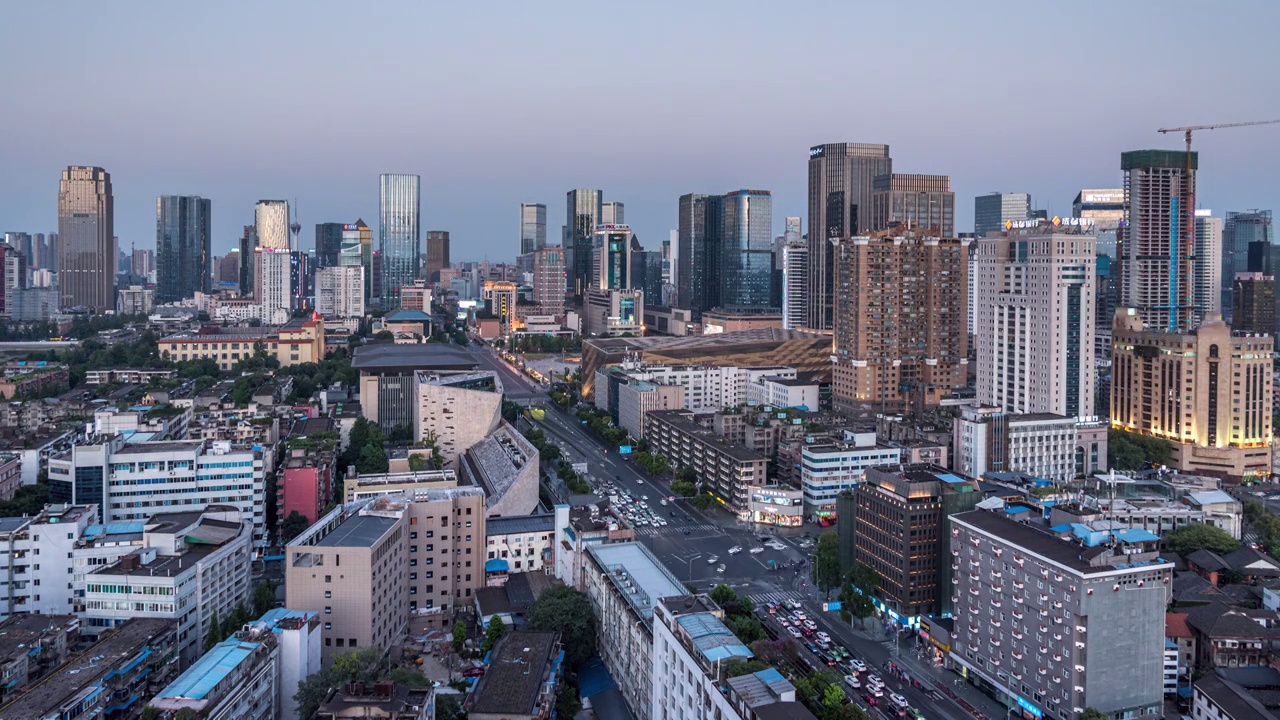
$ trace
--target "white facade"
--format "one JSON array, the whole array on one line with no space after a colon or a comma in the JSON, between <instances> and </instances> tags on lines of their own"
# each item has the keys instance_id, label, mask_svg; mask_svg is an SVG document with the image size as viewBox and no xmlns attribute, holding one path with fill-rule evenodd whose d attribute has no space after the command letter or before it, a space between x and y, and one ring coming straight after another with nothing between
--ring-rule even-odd
<instances>
[{"instance_id":1,"label":"white facade","mask_svg":"<svg viewBox=\"0 0 1280 720\"><path fill-rule=\"evenodd\" d=\"M74 614L74 551L85 528L97 522L97 507L92 505L75 506L52 506L34 517L0 518L0 622L17 613Z\"/></svg>"},{"instance_id":2,"label":"white facade","mask_svg":"<svg viewBox=\"0 0 1280 720\"><path fill-rule=\"evenodd\" d=\"M261 246L255 249L255 277L254 300L261 308L259 317L265 324L282 325L288 321L292 305L291 282L292 259L289 249L276 249Z\"/></svg>"},{"instance_id":3,"label":"white facade","mask_svg":"<svg viewBox=\"0 0 1280 720\"><path fill-rule=\"evenodd\" d=\"M509 574L528 572L553 572L557 538L561 536L562 528L557 528L555 524L559 514L501 518L488 518L486 526L486 560L506 560Z\"/></svg>"},{"instance_id":4,"label":"white facade","mask_svg":"<svg viewBox=\"0 0 1280 720\"><path fill-rule=\"evenodd\" d=\"M294 698L299 683L310 675L321 670L323 644L320 615L315 612L274 608L261 617L256 623L268 625L277 640L279 656L278 668L279 676L277 680L279 717L286 720L297 716L297 704Z\"/></svg>"},{"instance_id":5,"label":"white facade","mask_svg":"<svg viewBox=\"0 0 1280 720\"><path fill-rule=\"evenodd\" d=\"M273 720L287 717L280 712L280 645L269 627L261 623L254 623L235 633L233 637L219 643L205 653L190 667L156 695L149 704L166 716L175 716L185 709L203 720Z\"/></svg>"},{"instance_id":6,"label":"white facade","mask_svg":"<svg viewBox=\"0 0 1280 720\"><path fill-rule=\"evenodd\" d=\"M704 410L718 410L728 407L735 407L746 404L748 387L764 377L773 376L785 379L796 379L795 368L776 366L746 367L727 367L672 365L637 365L624 367L632 379L647 381L657 384L681 386L685 391L684 409L697 411ZM613 368L598 371L595 385L597 389L608 387L607 372ZM599 407L601 400L597 397L596 403Z\"/></svg>"},{"instance_id":7,"label":"white facade","mask_svg":"<svg viewBox=\"0 0 1280 720\"><path fill-rule=\"evenodd\" d=\"M365 293L363 268L359 266L331 266L317 269L315 278L316 306L317 313L326 318L363 318L365 314Z\"/></svg>"},{"instance_id":8,"label":"white facade","mask_svg":"<svg viewBox=\"0 0 1280 720\"><path fill-rule=\"evenodd\" d=\"M257 246L264 248L289 250L289 211L288 202L283 200L260 200L255 207L255 231L257 238Z\"/></svg>"},{"instance_id":9,"label":"white facade","mask_svg":"<svg viewBox=\"0 0 1280 720\"><path fill-rule=\"evenodd\" d=\"M863 480L867 467L900 463L901 448L879 447L875 445L875 433L851 435L848 443L838 444L806 445L801 449L801 486L803 494L805 515L811 517L834 515L837 496L845 490L850 490Z\"/></svg>"},{"instance_id":10,"label":"white facade","mask_svg":"<svg viewBox=\"0 0 1280 720\"><path fill-rule=\"evenodd\" d=\"M1095 363L1094 354L1096 282L1095 237L1039 230L1016 231L977 240L974 265L974 335L977 345L976 398L980 403L999 406L1012 413L1052 413L1074 418L1094 415Z\"/></svg>"},{"instance_id":11,"label":"white facade","mask_svg":"<svg viewBox=\"0 0 1280 720\"><path fill-rule=\"evenodd\" d=\"M815 383L802 383L773 376L764 376L747 385L747 401L761 405L768 405L778 408L804 408L815 412L819 407L819 385Z\"/></svg>"},{"instance_id":12,"label":"white facade","mask_svg":"<svg viewBox=\"0 0 1280 720\"><path fill-rule=\"evenodd\" d=\"M591 288L586 294L583 311L585 323L584 334L595 336L617 336L627 333L638 335L643 333L645 299L643 290L629 289L601 289Z\"/></svg>"},{"instance_id":13,"label":"white facade","mask_svg":"<svg viewBox=\"0 0 1280 720\"><path fill-rule=\"evenodd\" d=\"M698 652L697 648L686 645L675 634L682 631L676 616L668 605L658 602L655 612L652 655L654 676L662 680L653 683L651 706L655 709L654 717L675 720L736 720L742 717L735 709L726 695L719 690L718 666L704 659L700 662L690 651ZM699 623L729 633L719 618L708 612L698 612ZM697 597L690 603L700 605L707 602ZM748 650L744 660L751 656Z\"/></svg>"},{"instance_id":14,"label":"white facade","mask_svg":"<svg viewBox=\"0 0 1280 720\"><path fill-rule=\"evenodd\" d=\"M1200 310L1202 319L1211 314L1222 314L1222 263L1224 219L1211 216L1211 209L1197 209L1195 213L1195 250L1196 254L1194 292L1195 302Z\"/></svg>"},{"instance_id":15,"label":"white facade","mask_svg":"<svg viewBox=\"0 0 1280 720\"><path fill-rule=\"evenodd\" d=\"M622 384L618 387L617 409L620 427L626 430L632 438L642 438L646 414L653 410L676 409L683 407L684 389L673 385L662 385L641 381Z\"/></svg>"},{"instance_id":16,"label":"white facade","mask_svg":"<svg viewBox=\"0 0 1280 720\"><path fill-rule=\"evenodd\" d=\"M782 293L782 316L784 329L799 329L807 326L809 291L809 253L807 241L797 239L793 241L789 239L782 247L782 266L783 270Z\"/></svg>"},{"instance_id":17,"label":"white facade","mask_svg":"<svg viewBox=\"0 0 1280 720\"><path fill-rule=\"evenodd\" d=\"M1007 463L1009 471L1026 473L1055 482L1066 483L1075 478L1075 462L1076 428L1074 419L1042 414L1008 418L1008 450Z\"/></svg>"}]
</instances>

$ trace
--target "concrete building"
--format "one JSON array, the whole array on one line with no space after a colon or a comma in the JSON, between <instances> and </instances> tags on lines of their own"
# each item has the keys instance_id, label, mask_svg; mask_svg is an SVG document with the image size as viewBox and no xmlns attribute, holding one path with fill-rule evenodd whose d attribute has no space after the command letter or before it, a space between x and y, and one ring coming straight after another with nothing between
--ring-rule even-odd
<instances>
[{"instance_id":1,"label":"concrete building","mask_svg":"<svg viewBox=\"0 0 1280 720\"><path fill-rule=\"evenodd\" d=\"M965 405L953 425L953 452L956 471L971 477L982 478L990 473L1023 473L1057 483L1066 483L1081 475L1087 475L1104 469L1106 454L1105 441L1100 449L1078 444L1077 423L1075 419L1049 413L1040 413L1021 415L1009 414L995 406Z\"/></svg>"},{"instance_id":2,"label":"concrete building","mask_svg":"<svg viewBox=\"0 0 1280 720\"><path fill-rule=\"evenodd\" d=\"M748 502L747 487L766 482L767 458L761 454L743 447L721 442L716 433L691 421L692 413L687 411L664 410L648 412L644 438L649 441L654 450L669 459L672 468L691 467L697 474L705 489L735 512L746 509Z\"/></svg>"},{"instance_id":3,"label":"concrete building","mask_svg":"<svg viewBox=\"0 0 1280 720\"><path fill-rule=\"evenodd\" d=\"M1224 288L1223 261L1223 241L1224 219L1220 217L1212 217L1212 210L1196 208L1194 217L1195 233L1195 255L1194 296L1200 319L1215 315L1221 316L1223 312L1222 296ZM1229 280L1234 275L1228 275L1224 277ZM1231 305L1227 304L1227 309L1231 310Z\"/></svg>"},{"instance_id":4,"label":"concrete building","mask_svg":"<svg viewBox=\"0 0 1280 720\"><path fill-rule=\"evenodd\" d=\"M508 337L512 332L514 323L516 319L516 309L517 287L514 283L503 281L486 281L483 286L481 296L487 306L489 313L499 320L499 337Z\"/></svg>"},{"instance_id":5,"label":"concrete building","mask_svg":"<svg viewBox=\"0 0 1280 720\"><path fill-rule=\"evenodd\" d=\"M1215 672L1211 672L1192 683L1191 719L1197 720L1277 720L1280 716L1268 709L1258 697L1247 689Z\"/></svg>"},{"instance_id":6,"label":"concrete building","mask_svg":"<svg viewBox=\"0 0 1280 720\"><path fill-rule=\"evenodd\" d=\"M277 482L277 521L282 524L294 511L306 518L309 524L317 520L324 509L333 503L334 493L333 483L337 464L337 443L333 441L314 441L315 445L299 443L288 447Z\"/></svg>"},{"instance_id":7,"label":"concrete building","mask_svg":"<svg viewBox=\"0 0 1280 720\"><path fill-rule=\"evenodd\" d=\"M251 525L238 509L223 505L210 505L199 511L156 514L144 524L142 545L110 564L86 571L83 598L78 600L82 622L81 634L100 635L108 629L118 627L133 618L158 618L177 623L177 649L182 666L187 666L202 654L202 645L213 616L227 618L236 607L250 600Z\"/></svg>"},{"instance_id":8,"label":"concrete building","mask_svg":"<svg viewBox=\"0 0 1280 720\"><path fill-rule=\"evenodd\" d=\"M347 684L340 688L333 688L314 716L315 720L345 720L351 718L385 718L389 720L435 720L435 691L433 687L418 688L402 686L389 681L368 684L359 682Z\"/></svg>"},{"instance_id":9,"label":"concrete building","mask_svg":"<svg viewBox=\"0 0 1280 720\"><path fill-rule=\"evenodd\" d=\"M1021 222L1031 218L1031 199L1029 193L1019 192L1006 193L994 192L975 197L974 234L975 240L980 240L990 233L1004 231L1006 222Z\"/></svg>"},{"instance_id":10,"label":"concrete building","mask_svg":"<svg viewBox=\"0 0 1280 720\"><path fill-rule=\"evenodd\" d=\"M773 365L741 366L696 365L664 365L627 362L619 367L602 368L595 373L595 405L616 415L619 410L617 396L622 385L638 382L650 382L656 385L677 386L683 390L682 408L695 411L713 410L744 405L749 401L748 388L763 378L770 377L788 381L797 379L796 368Z\"/></svg>"},{"instance_id":11,"label":"concrete building","mask_svg":"<svg viewBox=\"0 0 1280 720\"><path fill-rule=\"evenodd\" d=\"M126 288L121 288L117 294L117 304L116 309L119 314L132 316L149 315L154 307L154 290L138 285L132 285Z\"/></svg>"},{"instance_id":12,"label":"concrete building","mask_svg":"<svg viewBox=\"0 0 1280 720\"><path fill-rule=\"evenodd\" d=\"M653 604L652 674L658 680L652 683L651 708L659 709L656 718L740 718L727 695L718 689L726 678L725 665L735 659L745 661L754 658L754 654L723 623L724 611L705 595L685 595L661 599Z\"/></svg>"},{"instance_id":13,"label":"concrete building","mask_svg":"<svg viewBox=\"0 0 1280 720\"><path fill-rule=\"evenodd\" d=\"M103 312L115 309L115 267L119 245L114 230L114 204L110 173L99 167L70 166L62 172L58 197L58 277L62 308L82 307L92 311Z\"/></svg>"},{"instance_id":14,"label":"concrete building","mask_svg":"<svg viewBox=\"0 0 1280 720\"><path fill-rule=\"evenodd\" d=\"M283 366L320 362L326 354L323 319L292 318L277 327L245 328L222 328L206 326L197 331L179 333L161 338L157 344L162 357L177 362L207 359L217 361L221 370L229 370L241 360L252 357L258 344Z\"/></svg>"},{"instance_id":15,"label":"concrete building","mask_svg":"<svg viewBox=\"0 0 1280 720\"><path fill-rule=\"evenodd\" d=\"M576 189L566 192L566 221L564 226L561 245L566 251L568 291L577 298L582 298L591 284L592 246L593 234L602 217L602 191L595 189Z\"/></svg>"},{"instance_id":16,"label":"concrete building","mask_svg":"<svg viewBox=\"0 0 1280 720\"><path fill-rule=\"evenodd\" d=\"M653 410L684 409L685 388L678 385L657 384L640 380L616 385L618 426L626 430L632 438L642 438L647 414Z\"/></svg>"},{"instance_id":17,"label":"concrete building","mask_svg":"<svg viewBox=\"0 0 1280 720\"><path fill-rule=\"evenodd\" d=\"M559 318L564 315L565 301L565 249L558 247L541 247L533 252L533 301L537 308L537 312L531 314L553 315Z\"/></svg>"},{"instance_id":18,"label":"concrete building","mask_svg":"<svg viewBox=\"0 0 1280 720\"><path fill-rule=\"evenodd\" d=\"M198 292L209 293L211 286L212 255L211 246L211 201L197 196L180 196L171 195L157 197L156 226L156 295L160 303L177 301L193 296ZM146 268L139 268L135 262L132 275L144 277L148 274Z\"/></svg>"},{"instance_id":19,"label":"concrete building","mask_svg":"<svg viewBox=\"0 0 1280 720\"><path fill-rule=\"evenodd\" d=\"M950 188L950 177L945 175L887 173L874 178L872 197L873 230L883 230L895 227L917 229L926 234L947 238L956 237L955 226L955 197Z\"/></svg>"},{"instance_id":20,"label":"concrete building","mask_svg":"<svg viewBox=\"0 0 1280 720\"><path fill-rule=\"evenodd\" d=\"M809 277L810 265L808 240L797 237L786 241L781 250L782 286L781 306L784 329L796 329L808 327L809 291Z\"/></svg>"},{"instance_id":21,"label":"concrete building","mask_svg":"<svg viewBox=\"0 0 1280 720\"><path fill-rule=\"evenodd\" d=\"M1276 282L1274 276L1260 272L1240 272L1235 275L1232 286L1232 327L1236 332L1274 335L1277 329L1276 320Z\"/></svg>"},{"instance_id":22,"label":"concrete building","mask_svg":"<svg viewBox=\"0 0 1280 720\"><path fill-rule=\"evenodd\" d=\"M892 465L868 469L865 481L854 489L854 517L843 519L853 523L853 558L877 571L880 583L874 602L899 624L913 627L926 615L950 615L954 601L950 594L953 579L951 553L956 545L947 531L947 519L957 513L972 510L982 498L976 481L955 475L938 466L924 465L911 466Z\"/></svg>"},{"instance_id":23,"label":"concrete building","mask_svg":"<svg viewBox=\"0 0 1280 720\"><path fill-rule=\"evenodd\" d=\"M1134 309L1141 320L1149 329L1170 332L1185 332L1196 326L1203 315L1196 303L1196 270L1193 207L1198 154L1161 150L1122 152L1121 167L1125 174L1125 214L1120 246L1120 306ZM1169 258L1177 258L1171 266Z\"/></svg>"},{"instance_id":24,"label":"concrete building","mask_svg":"<svg viewBox=\"0 0 1280 720\"><path fill-rule=\"evenodd\" d=\"M49 505L34 517L18 517L0 518L0 620L26 613L53 615L68 614L76 610L74 568L76 564L73 553L87 528L98 522L97 505Z\"/></svg>"},{"instance_id":25,"label":"concrete building","mask_svg":"<svg viewBox=\"0 0 1280 720\"><path fill-rule=\"evenodd\" d=\"M1117 313L1114 329L1111 405L1111 427L1163 438L1173 443L1175 468L1187 472L1202 471L1237 478L1269 475L1271 466L1272 410L1272 358L1275 343L1270 335L1237 335L1219 319L1212 318L1187 334L1144 331L1140 312L1131 308Z\"/></svg>"},{"instance_id":26,"label":"concrete building","mask_svg":"<svg viewBox=\"0 0 1280 720\"><path fill-rule=\"evenodd\" d=\"M847 404L861 402L896 408L934 406L965 383L968 354L966 324L968 239L940 239L903 231L890 235L844 239L834 244L834 258L836 271L832 394L834 403Z\"/></svg>"},{"instance_id":27,"label":"concrete building","mask_svg":"<svg viewBox=\"0 0 1280 720\"><path fill-rule=\"evenodd\" d=\"M588 288L585 293L583 303L583 321L582 334L590 336L616 336L626 334L638 336L645 334L643 326L645 299L643 291L626 289L604 289Z\"/></svg>"},{"instance_id":28,"label":"concrete building","mask_svg":"<svg viewBox=\"0 0 1280 720\"><path fill-rule=\"evenodd\" d=\"M293 305L292 294L292 254L288 248L278 249L260 246L254 250L254 303L259 306L259 317L265 325L280 325L286 323L291 315Z\"/></svg>"},{"instance_id":29,"label":"concrete building","mask_svg":"<svg viewBox=\"0 0 1280 720\"><path fill-rule=\"evenodd\" d=\"M489 653L486 671L468 693L463 705L469 719L480 720L546 720L554 716L556 696L562 677L564 654L558 632L540 632L512 631L503 636Z\"/></svg>"},{"instance_id":30,"label":"concrete building","mask_svg":"<svg viewBox=\"0 0 1280 720\"><path fill-rule=\"evenodd\" d=\"M363 268L358 266L335 266L320 267L316 271L316 312L326 318L363 318L365 314L365 299L366 293Z\"/></svg>"},{"instance_id":31,"label":"concrete building","mask_svg":"<svg viewBox=\"0 0 1280 720\"><path fill-rule=\"evenodd\" d=\"M759 405L765 405L780 409L796 408L815 411L819 408L820 386L816 383L800 379L775 376L763 376L757 378L746 387L747 402Z\"/></svg>"},{"instance_id":32,"label":"concrete building","mask_svg":"<svg viewBox=\"0 0 1280 720\"><path fill-rule=\"evenodd\" d=\"M836 505L837 497L846 490L851 490L864 480L866 469L877 466L895 464L901 461L901 448L877 446L875 433L858 433L846 432L840 441L807 443L801 449L800 476L805 518L823 525L828 525L837 519Z\"/></svg>"},{"instance_id":33,"label":"concrete building","mask_svg":"<svg viewBox=\"0 0 1280 720\"><path fill-rule=\"evenodd\" d=\"M0 622L0 636L6 641L0 651L0 679L5 680L0 690L0 708L9 700L66 663L74 651L79 639L79 619L71 614L30 614L22 613Z\"/></svg>"},{"instance_id":34,"label":"concrete building","mask_svg":"<svg viewBox=\"0 0 1280 720\"><path fill-rule=\"evenodd\" d=\"M501 422L502 389L495 373L443 374L427 371L418 371L414 377L413 394L407 399L412 402L414 438L419 441L434 440L436 447L447 466L456 467L464 453L496 430ZM385 407L387 397L381 397L378 402Z\"/></svg>"},{"instance_id":35,"label":"concrete building","mask_svg":"<svg viewBox=\"0 0 1280 720\"><path fill-rule=\"evenodd\" d=\"M486 519L486 547L485 570L487 587L502 584L512 574L534 572L550 574L554 572L554 557L556 549L556 540L567 527L568 516L553 512L511 517L490 517ZM567 524L557 527L558 520L562 520Z\"/></svg>"},{"instance_id":36,"label":"concrete building","mask_svg":"<svg viewBox=\"0 0 1280 720\"><path fill-rule=\"evenodd\" d=\"M17 454L0 452L0 500L11 500L21 485L22 475L22 468L21 457Z\"/></svg>"},{"instance_id":37,"label":"concrete building","mask_svg":"<svg viewBox=\"0 0 1280 720\"><path fill-rule=\"evenodd\" d=\"M267 625L254 623L247 626L205 652L197 661L147 703L160 712L162 718L172 718L187 709L203 720L271 720L284 717L279 701L281 695L280 648L278 640Z\"/></svg>"},{"instance_id":38,"label":"concrete building","mask_svg":"<svg viewBox=\"0 0 1280 720\"><path fill-rule=\"evenodd\" d=\"M739 513L739 519L759 524L786 527L802 527L805 515L803 494L801 490L779 485L754 485L747 488L749 497L747 509Z\"/></svg>"},{"instance_id":39,"label":"concrete building","mask_svg":"<svg viewBox=\"0 0 1280 720\"><path fill-rule=\"evenodd\" d=\"M457 472L452 469L443 469L388 473L384 474L364 475L349 473L344 478L344 503L348 503L421 490L458 487Z\"/></svg>"},{"instance_id":40,"label":"concrete building","mask_svg":"<svg viewBox=\"0 0 1280 720\"><path fill-rule=\"evenodd\" d=\"M1095 364L1094 357L1096 277L1094 239L1086 225L1073 228L1038 221L1028 229L1012 228L977 240L974 265L975 311L974 335L977 343L976 401L999 406L1012 413L1052 413L1072 418L1092 416L1094 407Z\"/></svg>"},{"instance_id":41,"label":"concrete building","mask_svg":"<svg viewBox=\"0 0 1280 720\"><path fill-rule=\"evenodd\" d=\"M406 345L379 343L357 347L351 365L360 372L359 387L360 406L365 418L377 423L386 432L398 425L415 425L414 402L418 371L430 371L440 375L455 374L471 374L479 368L479 362L470 350L452 345L434 343ZM494 376L494 387L500 389Z\"/></svg>"},{"instance_id":42,"label":"concrete building","mask_svg":"<svg viewBox=\"0 0 1280 720\"><path fill-rule=\"evenodd\" d=\"M557 535L555 539L557 546L554 552L555 574L557 579L581 592L585 590L585 569L587 565L587 550L593 546L633 542L636 536L634 529L624 522L608 501L601 501L572 506L558 503L554 508L556 519Z\"/></svg>"},{"instance_id":43,"label":"concrete building","mask_svg":"<svg viewBox=\"0 0 1280 720\"><path fill-rule=\"evenodd\" d=\"M294 698L298 683L321 669L322 645L321 616L315 612L296 611L274 607L253 623L257 627L264 627L274 635L278 649L277 706L279 710L278 717L286 719L297 716L297 704Z\"/></svg>"},{"instance_id":44,"label":"concrete building","mask_svg":"<svg viewBox=\"0 0 1280 720\"><path fill-rule=\"evenodd\" d=\"M604 664L614 678L632 716L639 718L655 717L653 701L655 692L654 629L654 609L663 599L686 595L685 587L643 545L633 542L589 546L586 552L586 565L583 572L584 591L590 601L597 624L599 653Z\"/></svg>"},{"instance_id":45,"label":"concrete building","mask_svg":"<svg viewBox=\"0 0 1280 720\"><path fill-rule=\"evenodd\" d=\"M469 447L463 452L458 465L464 483L483 488L486 495L487 515L495 517L526 516L535 511L539 503L539 451L509 424L502 422L492 432Z\"/></svg>"},{"instance_id":46,"label":"concrete building","mask_svg":"<svg viewBox=\"0 0 1280 720\"><path fill-rule=\"evenodd\" d=\"M1163 659L1165 615L1173 566L1158 556L1158 538L1139 530L1071 535L1068 540L1014 519L1006 512L978 510L951 516L955 614L950 657L977 684L990 690L1010 708L1022 709L1037 717L1070 720L1091 706L1112 717L1160 716L1163 706Z\"/></svg>"},{"instance_id":47,"label":"concrete building","mask_svg":"<svg viewBox=\"0 0 1280 720\"><path fill-rule=\"evenodd\" d=\"M448 231L436 230L427 232L425 242L426 250L426 266L427 282L432 283L441 283L441 272L451 267L450 258L450 235Z\"/></svg>"}]
</instances>

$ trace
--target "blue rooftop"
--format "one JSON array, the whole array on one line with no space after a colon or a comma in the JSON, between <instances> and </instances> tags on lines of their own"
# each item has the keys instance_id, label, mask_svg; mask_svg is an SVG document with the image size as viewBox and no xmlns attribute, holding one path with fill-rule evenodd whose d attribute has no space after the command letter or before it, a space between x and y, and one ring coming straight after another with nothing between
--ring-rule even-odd
<instances>
[{"instance_id":1,"label":"blue rooftop","mask_svg":"<svg viewBox=\"0 0 1280 720\"><path fill-rule=\"evenodd\" d=\"M1025 512L1029 512L1029 509L1023 506L1012 506L1004 508L1006 513L1012 515L1021 513Z\"/></svg>"},{"instance_id":2,"label":"blue rooftop","mask_svg":"<svg viewBox=\"0 0 1280 720\"><path fill-rule=\"evenodd\" d=\"M1133 543L1159 541L1158 536L1146 530L1139 528L1127 528L1116 532L1115 535L1120 541Z\"/></svg>"},{"instance_id":3,"label":"blue rooftop","mask_svg":"<svg viewBox=\"0 0 1280 720\"><path fill-rule=\"evenodd\" d=\"M1070 531L1072 528L1071 524L1065 523L1050 527L1050 530L1055 533L1060 533Z\"/></svg>"},{"instance_id":4,"label":"blue rooftop","mask_svg":"<svg viewBox=\"0 0 1280 720\"><path fill-rule=\"evenodd\" d=\"M176 697L195 699L203 699L236 668L250 656L259 644L232 639L221 642L200 658L187 670L156 696L159 698Z\"/></svg>"},{"instance_id":5,"label":"blue rooftop","mask_svg":"<svg viewBox=\"0 0 1280 720\"><path fill-rule=\"evenodd\" d=\"M108 535L131 534L141 534L145 532L145 522L141 521L117 521L104 524L96 524L88 526L85 531L85 534L90 537L96 537L104 534Z\"/></svg>"},{"instance_id":6,"label":"blue rooftop","mask_svg":"<svg viewBox=\"0 0 1280 720\"><path fill-rule=\"evenodd\" d=\"M507 560L498 558L486 560L485 567L485 572L504 572L509 571L509 564Z\"/></svg>"},{"instance_id":7,"label":"blue rooftop","mask_svg":"<svg viewBox=\"0 0 1280 720\"><path fill-rule=\"evenodd\" d=\"M689 635L694 646L708 661L713 663L734 657L751 658L753 654L719 619L709 613L697 613L678 617L677 621Z\"/></svg>"},{"instance_id":8,"label":"blue rooftop","mask_svg":"<svg viewBox=\"0 0 1280 720\"><path fill-rule=\"evenodd\" d=\"M256 622L266 623L275 626L281 621L288 619L307 620L316 614L314 611L306 611L292 610L282 607L278 607L270 610L261 616Z\"/></svg>"},{"instance_id":9,"label":"blue rooftop","mask_svg":"<svg viewBox=\"0 0 1280 720\"><path fill-rule=\"evenodd\" d=\"M968 482L961 477L948 473L936 475L938 479L948 483L964 483Z\"/></svg>"},{"instance_id":10,"label":"blue rooftop","mask_svg":"<svg viewBox=\"0 0 1280 720\"><path fill-rule=\"evenodd\" d=\"M406 310L401 310L385 317L384 321L391 322L404 322L427 321L431 319L431 316L422 311L411 309Z\"/></svg>"},{"instance_id":11,"label":"blue rooftop","mask_svg":"<svg viewBox=\"0 0 1280 720\"><path fill-rule=\"evenodd\" d=\"M754 673L755 676L767 684L785 681L785 677L774 667L769 667L764 670Z\"/></svg>"}]
</instances>

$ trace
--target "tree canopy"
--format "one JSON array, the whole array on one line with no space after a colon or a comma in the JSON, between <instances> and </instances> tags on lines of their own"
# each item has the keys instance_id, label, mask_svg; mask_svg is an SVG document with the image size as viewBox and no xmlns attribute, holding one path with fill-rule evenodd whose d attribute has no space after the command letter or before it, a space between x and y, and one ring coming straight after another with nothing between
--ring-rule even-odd
<instances>
[{"instance_id":1,"label":"tree canopy","mask_svg":"<svg viewBox=\"0 0 1280 720\"><path fill-rule=\"evenodd\" d=\"M820 535L813 555L812 572L812 578L817 588L825 592L829 600L830 591L838 586L842 577L839 550L839 541L837 533L833 531L829 531Z\"/></svg>"},{"instance_id":2,"label":"tree canopy","mask_svg":"<svg viewBox=\"0 0 1280 720\"><path fill-rule=\"evenodd\" d=\"M1166 547L1171 551L1184 556L1201 549L1207 549L1214 553L1223 554L1232 552L1239 547L1239 543L1227 532L1216 526L1201 522L1193 522L1181 528L1165 534Z\"/></svg>"},{"instance_id":3,"label":"tree canopy","mask_svg":"<svg viewBox=\"0 0 1280 720\"><path fill-rule=\"evenodd\" d=\"M1108 452L1109 466L1117 470L1140 470L1152 465L1167 465L1172 459L1172 445L1163 439L1111 428L1108 432Z\"/></svg>"},{"instance_id":4,"label":"tree canopy","mask_svg":"<svg viewBox=\"0 0 1280 720\"><path fill-rule=\"evenodd\" d=\"M527 629L538 631L556 631L561 633L561 641L566 653L566 659L571 667L578 668L594 653L596 644L595 622L590 603L586 596L571 587L562 585L545 590L526 611Z\"/></svg>"}]
</instances>

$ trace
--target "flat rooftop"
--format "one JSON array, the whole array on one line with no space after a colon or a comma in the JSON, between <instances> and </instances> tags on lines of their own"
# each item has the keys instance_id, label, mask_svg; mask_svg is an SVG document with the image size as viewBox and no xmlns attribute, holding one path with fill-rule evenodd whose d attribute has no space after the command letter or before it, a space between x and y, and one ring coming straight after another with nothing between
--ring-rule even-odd
<instances>
[{"instance_id":1,"label":"flat rooftop","mask_svg":"<svg viewBox=\"0 0 1280 720\"><path fill-rule=\"evenodd\" d=\"M113 457L144 454L180 452L190 452L198 450L206 443L202 440L194 440L192 441L162 441L128 444L112 453Z\"/></svg>"},{"instance_id":2,"label":"flat rooftop","mask_svg":"<svg viewBox=\"0 0 1280 720\"><path fill-rule=\"evenodd\" d=\"M486 520L486 536L497 536L515 534L550 533L554 531L555 523L555 513L546 513L524 516L497 517Z\"/></svg>"},{"instance_id":3,"label":"flat rooftop","mask_svg":"<svg viewBox=\"0 0 1280 720\"><path fill-rule=\"evenodd\" d=\"M315 544L318 547L370 547L398 522L398 519L366 515L354 515Z\"/></svg>"},{"instance_id":4,"label":"flat rooftop","mask_svg":"<svg viewBox=\"0 0 1280 720\"><path fill-rule=\"evenodd\" d=\"M353 367L363 372L373 372L397 370L469 370L479 367L479 359L467 348L450 344L437 343L411 344L376 343L357 347L352 362Z\"/></svg>"},{"instance_id":5,"label":"flat rooftop","mask_svg":"<svg viewBox=\"0 0 1280 720\"><path fill-rule=\"evenodd\" d=\"M727 441L720 437L711 429L703 427L686 418L688 411L682 410L655 410L647 413L647 417L664 422L680 433L703 442L737 462L745 462L768 461L764 455L737 444Z\"/></svg>"},{"instance_id":6,"label":"flat rooftop","mask_svg":"<svg viewBox=\"0 0 1280 720\"><path fill-rule=\"evenodd\" d=\"M548 664L555 662L554 652L558 634L553 632L516 632L508 632L499 642L490 655L488 668L472 692L473 702L467 709L469 713L528 715L538 698Z\"/></svg>"},{"instance_id":7,"label":"flat rooftop","mask_svg":"<svg viewBox=\"0 0 1280 720\"><path fill-rule=\"evenodd\" d=\"M1085 552L1096 554L1096 548L1086 548L1024 523L1009 519L1005 513L982 510L974 510L951 515L952 522L965 525L1017 546L1057 564L1084 575L1114 571L1118 566L1109 564L1094 566L1085 559ZM1135 567L1146 566L1155 567L1168 562L1158 559L1145 563L1134 563Z\"/></svg>"},{"instance_id":8,"label":"flat rooftop","mask_svg":"<svg viewBox=\"0 0 1280 720\"><path fill-rule=\"evenodd\" d=\"M154 699L177 698L203 700L232 672L243 663L250 659L261 643L232 638L219 643L203 655L190 667L156 695Z\"/></svg>"},{"instance_id":9,"label":"flat rooftop","mask_svg":"<svg viewBox=\"0 0 1280 720\"><path fill-rule=\"evenodd\" d=\"M588 554L594 557L599 566L609 571L608 576L621 596L627 599L633 610L644 620L652 620L653 603L667 597L686 595L688 591L678 579L669 571L642 545L636 542L625 542L602 545L591 545L587 547ZM631 593L628 583L638 592Z\"/></svg>"}]
</instances>

